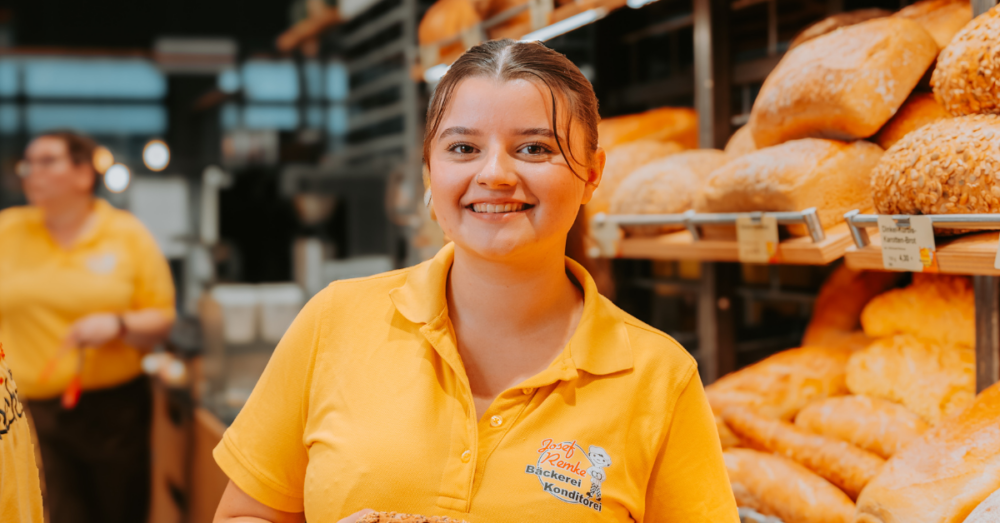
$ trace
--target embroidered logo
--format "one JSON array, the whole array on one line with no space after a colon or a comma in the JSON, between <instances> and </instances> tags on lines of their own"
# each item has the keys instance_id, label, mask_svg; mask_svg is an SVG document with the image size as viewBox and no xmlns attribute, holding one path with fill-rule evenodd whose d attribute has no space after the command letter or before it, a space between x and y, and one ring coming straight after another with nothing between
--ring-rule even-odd
<instances>
[{"instance_id":1,"label":"embroidered logo","mask_svg":"<svg viewBox=\"0 0 1000 523\"><path fill-rule=\"evenodd\" d=\"M25 412L24 406L19 400L12 372L3 364L4 355L2 345L0 345L0 439L8 433L13 423L24 416Z\"/></svg>"},{"instance_id":2,"label":"embroidered logo","mask_svg":"<svg viewBox=\"0 0 1000 523\"><path fill-rule=\"evenodd\" d=\"M606 479L606 470L613 462L605 449L592 445L586 450L574 440L567 442L556 442L552 439L545 439L538 450L539 458L535 465L526 465L525 473L536 475L544 491L562 501L573 504L580 504L600 512L602 508L602 485ZM583 488L586 480L587 488Z\"/></svg>"},{"instance_id":3,"label":"embroidered logo","mask_svg":"<svg viewBox=\"0 0 1000 523\"><path fill-rule=\"evenodd\" d=\"M117 262L117 258L115 254L111 253L106 253L97 255L89 257L86 261L87 266L94 274L110 274L114 269Z\"/></svg>"}]
</instances>

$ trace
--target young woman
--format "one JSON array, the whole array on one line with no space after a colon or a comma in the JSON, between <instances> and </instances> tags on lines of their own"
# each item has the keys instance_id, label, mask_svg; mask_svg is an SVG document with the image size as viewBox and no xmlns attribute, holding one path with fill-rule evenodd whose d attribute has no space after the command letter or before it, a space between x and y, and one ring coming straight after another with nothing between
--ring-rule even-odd
<instances>
[{"instance_id":1,"label":"young woman","mask_svg":"<svg viewBox=\"0 0 1000 523\"><path fill-rule=\"evenodd\" d=\"M500 40L476 46L456 61L439 85L429 107L424 148L430 174L431 201L438 221L453 242L425 264L369 278L334 283L308 303L279 345L252 396L214 453L230 480L215 521L353 522L363 509L449 516L474 522L736 522L737 516L713 419L693 359L674 340L632 318L598 294L592 278L579 265L564 257L567 235L578 212L599 184L606 155L597 147L597 102L590 84L567 58L538 44Z\"/></svg>"}]
</instances>

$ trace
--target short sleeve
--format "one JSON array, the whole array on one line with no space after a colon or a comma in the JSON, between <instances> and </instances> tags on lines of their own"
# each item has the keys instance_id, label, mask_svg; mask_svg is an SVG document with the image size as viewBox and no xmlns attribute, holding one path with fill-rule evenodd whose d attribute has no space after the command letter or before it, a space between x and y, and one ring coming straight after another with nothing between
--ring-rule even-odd
<instances>
[{"instance_id":1,"label":"short sleeve","mask_svg":"<svg viewBox=\"0 0 1000 523\"><path fill-rule=\"evenodd\" d=\"M161 309L172 318L175 314L175 288L168 262L160 250L153 237L140 223L136 223L137 229L133 234L133 248L136 264L136 268L132 306L132 310L155 309Z\"/></svg>"},{"instance_id":2,"label":"short sleeve","mask_svg":"<svg viewBox=\"0 0 1000 523\"><path fill-rule=\"evenodd\" d=\"M308 407L308 395L320 330L320 304L328 289L310 300L293 322L277 346L247 402L213 453L218 465L236 485L254 499L274 509L294 513L303 512L303 492L308 456L304 441L304 433Z\"/></svg>"},{"instance_id":3,"label":"short sleeve","mask_svg":"<svg viewBox=\"0 0 1000 523\"><path fill-rule=\"evenodd\" d=\"M724 464L721 445L712 413L696 368L694 368L687 384L676 403L666 441L657 456L647 493L644 521L680 521L694 523L739 522L735 500Z\"/></svg>"}]
</instances>

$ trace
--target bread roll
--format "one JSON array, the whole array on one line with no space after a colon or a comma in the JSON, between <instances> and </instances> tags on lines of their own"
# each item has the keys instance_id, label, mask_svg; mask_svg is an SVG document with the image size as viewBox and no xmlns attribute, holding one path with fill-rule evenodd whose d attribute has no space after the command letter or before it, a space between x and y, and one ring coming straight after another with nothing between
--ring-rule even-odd
<instances>
[{"instance_id":1,"label":"bread roll","mask_svg":"<svg viewBox=\"0 0 1000 523\"><path fill-rule=\"evenodd\" d=\"M997 490L977 506L975 510L965 519L964 523L995 523L1000 522L1000 490Z\"/></svg>"},{"instance_id":2,"label":"bread roll","mask_svg":"<svg viewBox=\"0 0 1000 523\"><path fill-rule=\"evenodd\" d=\"M917 23L903 18L887 17L871 20L840 29L807 42L787 53L765 81L753 106L749 123L758 147L766 147L795 139L811 137L851 140L873 136L895 113L935 59L939 49L932 37Z\"/></svg>"},{"instance_id":3,"label":"bread roll","mask_svg":"<svg viewBox=\"0 0 1000 523\"><path fill-rule=\"evenodd\" d=\"M876 211L881 214L923 214L990 213L1000 212L1000 179L993 175L1000 170L1000 117L993 115L973 115L942 120L925 126L907 135L887 152L874 170L871 179L872 196ZM936 230L937 235L959 234L963 230Z\"/></svg>"},{"instance_id":4,"label":"bread roll","mask_svg":"<svg viewBox=\"0 0 1000 523\"><path fill-rule=\"evenodd\" d=\"M724 149L725 153L733 158L736 158L758 150L753 140L752 131L748 125L744 125L731 136Z\"/></svg>"},{"instance_id":5,"label":"bread roll","mask_svg":"<svg viewBox=\"0 0 1000 523\"><path fill-rule=\"evenodd\" d=\"M599 145L607 150L622 144L643 139L667 142L675 142L689 149L698 147L697 114L693 109L685 108L663 107L631 115L602 119L598 126Z\"/></svg>"},{"instance_id":6,"label":"bread roll","mask_svg":"<svg viewBox=\"0 0 1000 523\"><path fill-rule=\"evenodd\" d=\"M847 385L852 393L866 395L900 403L932 425L963 410L971 403L975 392L975 365L973 348L959 345L944 345L918 339L907 333L877 340L863 350L851 355L847 369Z\"/></svg>"},{"instance_id":7,"label":"bread roll","mask_svg":"<svg viewBox=\"0 0 1000 523\"><path fill-rule=\"evenodd\" d=\"M787 458L749 449L728 449L723 454L729 478L738 506L750 508L764 515L777 517L786 523L853 523L855 505L842 491L812 472Z\"/></svg>"},{"instance_id":8,"label":"bread roll","mask_svg":"<svg viewBox=\"0 0 1000 523\"><path fill-rule=\"evenodd\" d=\"M900 273L883 271L857 271L849 268L845 265L841 265L834 270L821 287L813 306L813 313L802 340L803 346L823 345L821 340L828 339L829 331L852 333L861 327L860 318L865 306L875 297L896 285L901 277Z\"/></svg>"},{"instance_id":9,"label":"bread roll","mask_svg":"<svg viewBox=\"0 0 1000 523\"><path fill-rule=\"evenodd\" d=\"M905 7L893 16L910 19L918 23L934 38L939 48L943 49L965 25L972 21L972 10L970 0L923 0Z\"/></svg>"},{"instance_id":10,"label":"bread roll","mask_svg":"<svg viewBox=\"0 0 1000 523\"><path fill-rule=\"evenodd\" d=\"M822 226L828 228L844 221L843 214L853 209L870 209L870 172L884 152L876 145L862 141L849 143L820 139L802 139L763 149L731 161L711 174L695 203L695 211L702 212L799 211L816 206ZM809 233L804 224L788 227L790 234L801 236Z\"/></svg>"},{"instance_id":11,"label":"bread roll","mask_svg":"<svg viewBox=\"0 0 1000 523\"><path fill-rule=\"evenodd\" d=\"M856 498L867 483L877 475L884 463L883 459L874 454L840 440L808 432L785 421L767 418L745 407L728 407L722 414L725 422L738 437L764 449L789 458L811 470L842 490L852 499Z\"/></svg>"},{"instance_id":12,"label":"bread roll","mask_svg":"<svg viewBox=\"0 0 1000 523\"><path fill-rule=\"evenodd\" d=\"M978 505L1000 487L1000 384L985 389L967 410L931 429L891 458L882 471L865 489L858 500L857 523L894 523L913 522L962 523Z\"/></svg>"},{"instance_id":13,"label":"bread roll","mask_svg":"<svg viewBox=\"0 0 1000 523\"><path fill-rule=\"evenodd\" d=\"M716 414L715 418L717 429L722 447L724 449L746 446L744 442L729 429L720 414Z\"/></svg>"},{"instance_id":14,"label":"bread roll","mask_svg":"<svg viewBox=\"0 0 1000 523\"><path fill-rule=\"evenodd\" d=\"M913 93L895 115L879 132L874 138L875 142L884 149L888 149L908 134L928 124L951 117L949 113L938 103L932 93Z\"/></svg>"},{"instance_id":15,"label":"bread roll","mask_svg":"<svg viewBox=\"0 0 1000 523\"><path fill-rule=\"evenodd\" d=\"M812 334L809 339L808 343L803 342L801 345L815 347L823 347L846 350L852 352L863 349L875 340L866 335L862 330L850 331L843 331L832 329L823 329Z\"/></svg>"},{"instance_id":16,"label":"bread roll","mask_svg":"<svg viewBox=\"0 0 1000 523\"><path fill-rule=\"evenodd\" d=\"M964 27L944 49L941 53L931 79L932 88L939 101L952 115L964 115L980 113L1000 113L1000 64L1000 5L977 17Z\"/></svg>"},{"instance_id":17,"label":"bread roll","mask_svg":"<svg viewBox=\"0 0 1000 523\"><path fill-rule=\"evenodd\" d=\"M691 209L695 197L707 177L712 171L726 163L729 158L724 152L711 149L680 152L651 162L635 170L621 181L611 198L610 210L612 214L657 214L680 213ZM678 229L683 227L625 227L627 233L634 235L654 235Z\"/></svg>"},{"instance_id":18,"label":"bread roll","mask_svg":"<svg viewBox=\"0 0 1000 523\"><path fill-rule=\"evenodd\" d=\"M918 274L911 285L904 288L891 290L871 300L861 314L861 323L866 333L871 337L876 338L905 333L946 345L962 345L972 347L975 342L975 314L974 291L969 277L932 274Z\"/></svg>"},{"instance_id":19,"label":"bread roll","mask_svg":"<svg viewBox=\"0 0 1000 523\"><path fill-rule=\"evenodd\" d=\"M679 152L683 150L681 146L672 142L661 142L653 140L638 140L609 149L601 181L591 200L586 206L589 213L608 212L610 208L610 201L620 183L629 175L641 167L651 162Z\"/></svg>"},{"instance_id":20,"label":"bread roll","mask_svg":"<svg viewBox=\"0 0 1000 523\"><path fill-rule=\"evenodd\" d=\"M465 521L442 516L426 516L407 514L392 512L374 512L366 515L359 519L356 523L466 523Z\"/></svg>"},{"instance_id":21,"label":"bread roll","mask_svg":"<svg viewBox=\"0 0 1000 523\"><path fill-rule=\"evenodd\" d=\"M871 19L884 17L892 14L891 12L883 9L873 8L868 8L839 13L835 14L809 26L796 36L790 43L788 50L793 49L806 42L829 33L837 29L857 24Z\"/></svg>"},{"instance_id":22,"label":"bread roll","mask_svg":"<svg viewBox=\"0 0 1000 523\"><path fill-rule=\"evenodd\" d=\"M846 363L851 352L843 349L804 347L784 351L723 377L706 387L708 398L714 412L720 413L727 407L735 405L746 406L766 416L790 421L800 409L815 400L847 393L846 382Z\"/></svg>"},{"instance_id":23,"label":"bread roll","mask_svg":"<svg viewBox=\"0 0 1000 523\"><path fill-rule=\"evenodd\" d=\"M882 399L859 395L851 395L824 399L811 404L798 413L795 419L796 426L810 432L842 440L887 459L908 443L918 437L930 426L918 416L901 405Z\"/></svg>"},{"instance_id":24,"label":"bread roll","mask_svg":"<svg viewBox=\"0 0 1000 523\"><path fill-rule=\"evenodd\" d=\"M482 21L480 14L476 11L474 3L469 0L437 0L426 12L420 22L418 29L418 38L420 45L428 45L457 36L463 31ZM465 51L464 45L461 41L444 46L438 51L444 63L450 63Z\"/></svg>"}]
</instances>

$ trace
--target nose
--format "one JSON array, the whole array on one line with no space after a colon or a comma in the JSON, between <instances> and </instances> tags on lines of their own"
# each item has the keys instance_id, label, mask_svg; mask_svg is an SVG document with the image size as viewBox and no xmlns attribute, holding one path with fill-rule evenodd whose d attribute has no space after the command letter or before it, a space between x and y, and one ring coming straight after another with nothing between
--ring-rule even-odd
<instances>
[{"instance_id":1,"label":"nose","mask_svg":"<svg viewBox=\"0 0 1000 523\"><path fill-rule=\"evenodd\" d=\"M517 175L515 169L515 163L504 147L499 146L495 147L491 147L491 151L487 156L487 160L476 178L476 183L485 188L490 189L504 189L516 186L517 182Z\"/></svg>"}]
</instances>

